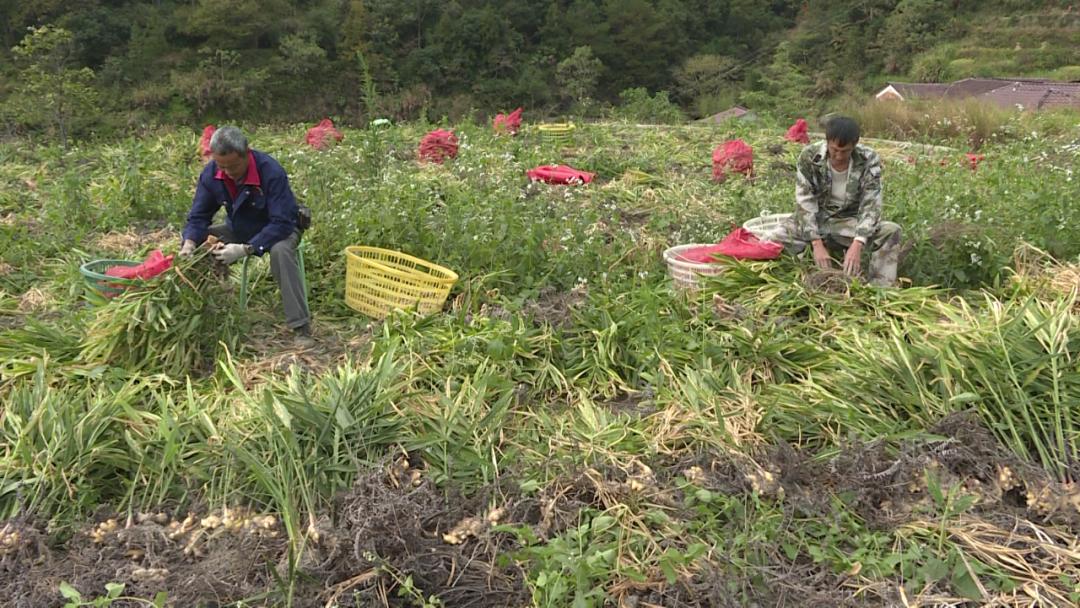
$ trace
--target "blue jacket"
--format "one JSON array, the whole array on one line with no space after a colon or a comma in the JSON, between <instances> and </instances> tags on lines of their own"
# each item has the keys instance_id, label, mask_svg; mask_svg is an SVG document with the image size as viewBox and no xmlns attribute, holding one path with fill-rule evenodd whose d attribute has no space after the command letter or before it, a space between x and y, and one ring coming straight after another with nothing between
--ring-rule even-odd
<instances>
[{"instance_id":1,"label":"blue jacket","mask_svg":"<svg viewBox=\"0 0 1080 608\"><path fill-rule=\"evenodd\" d=\"M191 207L182 236L199 244L206 240L211 222L217 211L224 205L227 215L226 224L240 242L252 245L256 255L263 255L275 244L295 232L298 208L285 171L279 163L266 153L250 150L247 176L237 185L213 161L209 162L200 175Z\"/></svg>"}]
</instances>

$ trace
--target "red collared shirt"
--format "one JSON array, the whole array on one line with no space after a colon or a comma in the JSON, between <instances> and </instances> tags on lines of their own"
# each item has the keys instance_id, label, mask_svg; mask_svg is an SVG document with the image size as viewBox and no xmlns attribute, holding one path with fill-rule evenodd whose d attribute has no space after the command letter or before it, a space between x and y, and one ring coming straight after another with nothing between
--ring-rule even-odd
<instances>
[{"instance_id":1,"label":"red collared shirt","mask_svg":"<svg viewBox=\"0 0 1080 608\"><path fill-rule=\"evenodd\" d=\"M247 171L241 185L252 185L257 187L261 187L261 179L256 164L253 152L249 149ZM215 174L215 179L222 180L233 200L235 200L238 194L238 184L228 175L219 168Z\"/></svg>"}]
</instances>

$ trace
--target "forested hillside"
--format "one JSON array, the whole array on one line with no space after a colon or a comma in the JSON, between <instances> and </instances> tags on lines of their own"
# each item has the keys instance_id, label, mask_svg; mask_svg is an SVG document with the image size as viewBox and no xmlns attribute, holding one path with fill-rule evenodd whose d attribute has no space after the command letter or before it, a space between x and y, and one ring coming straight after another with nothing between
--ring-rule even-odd
<instances>
[{"instance_id":1,"label":"forested hillside","mask_svg":"<svg viewBox=\"0 0 1080 608\"><path fill-rule=\"evenodd\" d=\"M842 96L861 96L888 77L930 80L980 74L1080 77L1080 19L1069 1L971 0L436 0L135 0L10 0L0 5L0 109L8 133L56 126L58 115L76 132L134 124L227 120L307 120L324 114L357 123L373 112L399 119L490 112L522 105L537 113L596 114L609 105L643 100L661 108L668 98L693 118L739 103L786 113ZM379 92L373 109L365 104L364 90Z\"/></svg>"}]
</instances>

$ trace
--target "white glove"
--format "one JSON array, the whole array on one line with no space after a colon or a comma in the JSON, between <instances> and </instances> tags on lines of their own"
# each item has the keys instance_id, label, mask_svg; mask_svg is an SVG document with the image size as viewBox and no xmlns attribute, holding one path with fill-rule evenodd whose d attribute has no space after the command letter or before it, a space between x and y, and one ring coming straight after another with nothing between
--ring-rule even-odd
<instances>
[{"instance_id":1,"label":"white glove","mask_svg":"<svg viewBox=\"0 0 1080 608\"><path fill-rule=\"evenodd\" d=\"M194 252L197 246L195 242L189 239L185 239L179 251L179 255L182 257L188 257L194 254Z\"/></svg>"},{"instance_id":2,"label":"white glove","mask_svg":"<svg viewBox=\"0 0 1080 608\"><path fill-rule=\"evenodd\" d=\"M226 244L221 245L213 251L213 254L218 261L228 265L233 263L248 255L245 244L237 243Z\"/></svg>"}]
</instances>

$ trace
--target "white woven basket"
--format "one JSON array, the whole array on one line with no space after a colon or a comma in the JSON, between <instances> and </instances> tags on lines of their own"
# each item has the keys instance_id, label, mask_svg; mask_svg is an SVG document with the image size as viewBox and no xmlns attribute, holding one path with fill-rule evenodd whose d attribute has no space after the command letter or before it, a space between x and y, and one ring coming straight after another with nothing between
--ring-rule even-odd
<instances>
[{"instance_id":1,"label":"white woven basket","mask_svg":"<svg viewBox=\"0 0 1080 608\"><path fill-rule=\"evenodd\" d=\"M676 287L691 290L698 288L697 276L714 276L724 271L724 263L700 263L688 261L680 258L682 253L695 248L713 245L714 244L699 244L695 243L675 246L664 251L663 256L668 268L669 275L671 276Z\"/></svg>"},{"instance_id":2,"label":"white woven basket","mask_svg":"<svg viewBox=\"0 0 1080 608\"><path fill-rule=\"evenodd\" d=\"M782 213L780 214L771 214L763 215L749 219L743 224L743 228L755 234L760 240L775 240L775 238L768 238L775 235L775 231L779 228L783 222L791 218L792 213Z\"/></svg>"}]
</instances>

